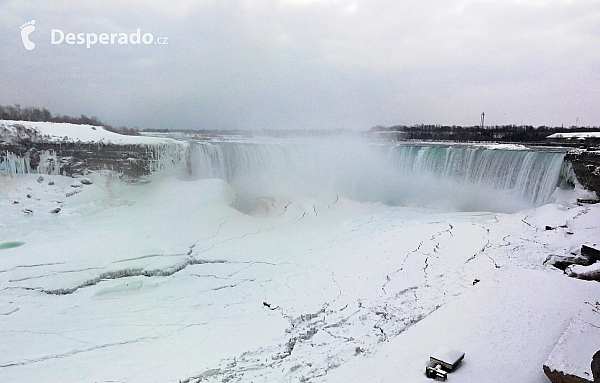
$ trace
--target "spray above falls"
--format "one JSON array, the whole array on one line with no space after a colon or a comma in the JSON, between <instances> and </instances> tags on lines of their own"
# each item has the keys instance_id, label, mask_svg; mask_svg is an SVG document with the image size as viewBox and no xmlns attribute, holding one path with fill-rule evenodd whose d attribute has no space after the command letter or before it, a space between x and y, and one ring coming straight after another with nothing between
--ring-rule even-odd
<instances>
[{"instance_id":1,"label":"spray above falls","mask_svg":"<svg viewBox=\"0 0 600 383\"><path fill-rule=\"evenodd\" d=\"M187 173L193 178L220 178L230 183L241 198L249 201L259 198L285 199L292 200L300 196L304 198L317 198L337 195L361 201L377 202L390 205L425 206L455 211L485 211L512 212L546 203L558 185L564 166L564 153L544 150L505 150L462 145L375 145L357 140L311 140L307 141L275 141L266 143L200 142L191 143L186 158Z\"/></svg>"}]
</instances>

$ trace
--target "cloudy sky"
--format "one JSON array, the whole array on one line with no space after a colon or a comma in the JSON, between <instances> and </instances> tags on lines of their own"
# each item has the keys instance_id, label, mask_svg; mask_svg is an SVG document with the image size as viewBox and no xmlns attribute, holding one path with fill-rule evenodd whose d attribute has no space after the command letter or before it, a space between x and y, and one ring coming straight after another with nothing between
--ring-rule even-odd
<instances>
[{"instance_id":1,"label":"cloudy sky","mask_svg":"<svg viewBox=\"0 0 600 383\"><path fill-rule=\"evenodd\" d=\"M146 128L249 129L272 128L336 128L367 129L375 125L435 123L439 124L478 125L482 111L486 114L486 124L576 125L600 125L600 0L294 0L140 0L126 1L106 0L50 1L0 0L0 103L47 107L54 113L95 116L113 125ZM120 44L117 37L112 44L82 44L52 43L52 29L89 38L102 33L135 35L138 29L150 44ZM28 35L35 48L27 51L22 41L21 25L35 19L34 30Z\"/></svg>"}]
</instances>

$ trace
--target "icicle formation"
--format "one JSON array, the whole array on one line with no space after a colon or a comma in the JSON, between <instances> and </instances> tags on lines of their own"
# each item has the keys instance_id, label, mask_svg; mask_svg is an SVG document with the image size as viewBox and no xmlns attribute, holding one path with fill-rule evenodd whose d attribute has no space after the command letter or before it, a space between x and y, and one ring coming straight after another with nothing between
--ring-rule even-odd
<instances>
[{"instance_id":1,"label":"icicle formation","mask_svg":"<svg viewBox=\"0 0 600 383\"><path fill-rule=\"evenodd\" d=\"M175 143L169 143L151 144L145 145L146 157L148 162L150 174L159 171L169 170L180 166L187 152L188 144L186 143L177 142Z\"/></svg>"},{"instance_id":2,"label":"icicle formation","mask_svg":"<svg viewBox=\"0 0 600 383\"><path fill-rule=\"evenodd\" d=\"M40 155L40 161L36 172L42 174L57 175L61 174L61 165L60 161L58 157L54 151L50 150L51 151L43 151Z\"/></svg>"},{"instance_id":3,"label":"icicle formation","mask_svg":"<svg viewBox=\"0 0 600 383\"><path fill-rule=\"evenodd\" d=\"M173 143L167 143L140 145L142 156L139 158L129 158L120 161L138 161L146 164L147 175L161 171L171 171L174 169L180 169L184 166L183 161L187 152L188 143L177 142ZM0 154L0 171L16 174L26 174L33 173L57 175L62 173L65 169L68 174L69 172L68 166L61 166L61 159L54 150L47 150L39 152L39 165L31 167L32 160L28 151L22 156L7 151ZM111 159L107 159L107 163L90 169L84 170L94 171L112 169ZM63 161L68 162L73 157L62 157ZM102 151L102 143L98 143L98 152Z\"/></svg>"},{"instance_id":4,"label":"icicle formation","mask_svg":"<svg viewBox=\"0 0 600 383\"><path fill-rule=\"evenodd\" d=\"M16 174L27 174L31 173L50 174L60 174L61 169L60 162L55 152L51 150L40 152L40 160L37 168L32 169L29 154L28 152L22 157L10 152L6 151L4 155L0 159L0 171Z\"/></svg>"},{"instance_id":5,"label":"icicle formation","mask_svg":"<svg viewBox=\"0 0 600 383\"><path fill-rule=\"evenodd\" d=\"M28 156L22 157L19 156L7 151L4 156L0 158L0 171L16 174L27 174L31 172L30 160Z\"/></svg>"}]
</instances>

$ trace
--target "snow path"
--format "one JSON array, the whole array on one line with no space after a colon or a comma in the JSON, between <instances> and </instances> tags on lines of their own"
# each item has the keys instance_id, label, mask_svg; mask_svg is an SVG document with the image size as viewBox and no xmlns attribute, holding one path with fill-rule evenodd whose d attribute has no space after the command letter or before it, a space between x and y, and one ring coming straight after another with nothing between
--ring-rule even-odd
<instances>
[{"instance_id":1,"label":"snow path","mask_svg":"<svg viewBox=\"0 0 600 383\"><path fill-rule=\"evenodd\" d=\"M499 352L509 362L519 361L518 373L496 381L538 381L541 365L572 314L561 305L597 294L598 284L570 279L542 265L548 255L569 252L600 233L600 208L552 204L514 214L437 212L433 210L359 203L336 196L320 200L297 199L274 202L258 216L246 216L235 209L235 191L220 180L183 181L167 178L146 185L126 186L97 176L92 185L76 186L81 192L66 198L76 180L47 175L41 183L33 176L2 177L0 192L0 243L23 242L23 246L0 249L0 381L25 382L43 376L49 382L126 381L131 382L224 381L379 381L406 376L402 381L422 381L424 364L437 341L467 351L464 367L450 377L457 381L491 381L482 377ZM556 230L544 231L546 225L557 226ZM60 213L50 213L58 205Z\"/></svg>"}]
</instances>

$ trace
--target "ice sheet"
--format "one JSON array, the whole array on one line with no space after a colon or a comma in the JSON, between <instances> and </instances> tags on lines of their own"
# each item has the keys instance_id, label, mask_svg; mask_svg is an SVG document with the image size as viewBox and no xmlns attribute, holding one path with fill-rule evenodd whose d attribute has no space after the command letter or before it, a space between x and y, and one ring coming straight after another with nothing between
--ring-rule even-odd
<instances>
[{"instance_id":1,"label":"ice sheet","mask_svg":"<svg viewBox=\"0 0 600 383\"><path fill-rule=\"evenodd\" d=\"M130 382L229 381L281 382L302 380L375 381L406 375L406 381L425 381L424 366L438 342L465 351L468 357L451 378L460 381L480 381L485 371L497 371L497 358L518 365L495 381L536 381L543 373L540 367L571 317L567 302L587 299L599 290L596 283L571 279L542 264L548 254L565 252L599 234L600 207L552 204L512 214L478 213L444 213L431 209L356 202L342 197L315 199L300 196L283 203L279 200L255 215L244 214L235 208L236 192L226 182L214 179L191 181L163 177L145 185L126 185L92 174L92 185L82 185L73 179L57 176L1 176L0 181L0 243L24 243L0 250L0 381L26 382L43 378L49 382L126 381ZM546 232L546 224L566 226ZM391 358L392 349L404 358ZM458 332L445 330L458 324ZM81 191L67 197L74 188Z\"/></svg>"}]
</instances>

